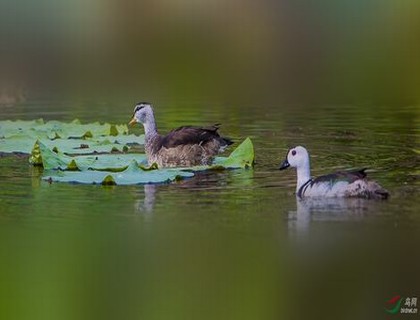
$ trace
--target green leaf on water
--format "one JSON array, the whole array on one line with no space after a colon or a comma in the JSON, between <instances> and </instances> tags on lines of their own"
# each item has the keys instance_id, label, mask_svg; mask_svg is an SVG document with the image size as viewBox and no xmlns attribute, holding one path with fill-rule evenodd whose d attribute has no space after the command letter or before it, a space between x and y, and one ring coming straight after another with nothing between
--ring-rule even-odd
<instances>
[{"instance_id":1,"label":"green leaf on water","mask_svg":"<svg viewBox=\"0 0 420 320\"><path fill-rule=\"evenodd\" d=\"M86 183L121 184L134 184L166 182L193 176L195 171L231 168L248 168L253 166L254 156L252 141L248 138L235 149L229 157L217 157L212 166L200 166L188 168L170 168L158 169L156 165L148 167L145 154L129 153L120 153L127 151L130 146L136 144L144 144L144 136L129 135L127 125L116 125L95 123L83 124L77 119L69 123L54 121L45 122L41 119L29 121L0 121L0 152L12 153L17 152L31 154L29 160L31 164L44 167L44 179L51 181ZM110 154L115 151L119 154Z\"/></svg>"},{"instance_id":2,"label":"green leaf on water","mask_svg":"<svg viewBox=\"0 0 420 320\"><path fill-rule=\"evenodd\" d=\"M62 154L56 153L47 147L46 145L39 141L38 140L35 144L30 157L29 162L34 165L42 165L46 169L74 170L78 170L79 169L73 158Z\"/></svg>"},{"instance_id":3,"label":"green leaf on water","mask_svg":"<svg viewBox=\"0 0 420 320\"><path fill-rule=\"evenodd\" d=\"M34 146L30 159L30 163L37 165L41 165L48 170L54 169L63 170L69 170L70 164L73 169L76 167L80 170L101 170L120 171L125 169L130 164L131 160L135 160L139 163L146 163L146 156L143 154L132 153L124 154L105 154L91 155L69 156L63 153L58 149L56 153L42 141L37 141ZM252 142L248 137L233 151L229 157L217 157L212 166L200 166L181 168L182 170L191 171L199 171L213 169L224 169L249 168L253 166L254 158L254 151ZM149 170L158 168L155 166L147 169Z\"/></svg>"},{"instance_id":4,"label":"green leaf on water","mask_svg":"<svg viewBox=\"0 0 420 320\"><path fill-rule=\"evenodd\" d=\"M132 160L134 160L140 163L146 162L146 156L143 154L104 154L92 155L70 156L66 155L59 151L55 152L42 142L38 140L34 146L29 162L35 165L42 165L47 170L78 170L82 171L87 170L116 171L122 171L128 167Z\"/></svg>"},{"instance_id":5,"label":"green leaf on water","mask_svg":"<svg viewBox=\"0 0 420 320\"><path fill-rule=\"evenodd\" d=\"M248 168L252 167L254 160L254 151L252 141L248 138L233 151L229 157L218 157L213 165L209 166L201 166L186 168L168 168L158 169L156 165L147 167L147 160L145 155L132 153L124 154L108 154L90 155L68 156L59 151L55 152L41 141L37 141L34 147L30 161L34 164L42 164L45 170L43 179L48 181L67 182L90 184L116 184L120 185L154 183L161 183L193 176L195 171L222 169Z\"/></svg>"},{"instance_id":6,"label":"green leaf on water","mask_svg":"<svg viewBox=\"0 0 420 320\"><path fill-rule=\"evenodd\" d=\"M1 138L0 136L0 152L5 153L22 153L29 154L34 145L35 141L36 141L36 137L32 137L28 135L24 134L18 134L5 138Z\"/></svg>"},{"instance_id":7,"label":"green leaf on water","mask_svg":"<svg viewBox=\"0 0 420 320\"><path fill-rule=\"evenodd\" d=\"M79 183L83 184L126 185L145 184L152 183L163 183L194 176L194 173L172 168L168 169L154 170L143 170L134 159L125 170L120 172L112 172L88 170L79 172L63 171L46 171L42 179L52 182L56 182Z\"/></svg>"},{"instance_id":8,"label":"green leaf on water","mask_svg":"<svg viewBox=\"0 0 420 320\"><path fill-rule=\"evenodd\" d=\"M42 119L30 121L0 121L0 152L7 153L30 153L34 144L37 140L42 140L51 150L55 148L60 151L67 154L74 154L107 153L115 151L126 151L131 145L140 144L144 144L144 135L138 136L132 134L128 135L128 129L126 125L117 125L94 123L86 124L82 124L77 119L69 123L54 121L44 122Z\"/></svg>"},{"instance_id":9,"label":"green leaf on water","mask_svg":"<svg viewBox=\"0 0 420 320\"><path fill-rule=\"evenodd\" d=\"M209 166L197 166L185 169L185 170L200 171L207 170L230 169L245 169L253 167L255 158L254 153L254 149L253 144L250 138L248 137L227 157L216 157L213 164Z\"/></svg>"},{"instance_id":10,"label":"green leaf on water","mask_svg":"<svg viewBox=\"0 0 420 320\"><path fill-rule=\"evenodd\" d=\"M253 144L250 138L248 137L231 153L229 157L225 158L217 158L212 166L221 166L225 168L249 168L253 167L255 158Z\"/></svg>"}]
</instances>

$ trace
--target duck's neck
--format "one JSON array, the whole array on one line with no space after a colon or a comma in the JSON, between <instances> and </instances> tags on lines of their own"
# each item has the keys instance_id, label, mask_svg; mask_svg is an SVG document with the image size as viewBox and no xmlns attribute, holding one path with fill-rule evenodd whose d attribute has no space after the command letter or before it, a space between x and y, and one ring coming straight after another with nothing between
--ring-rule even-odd
<instances>
[{"instance_id":1,"label":"duck's neck","mask_svg":"<svg viewBox=\"0 0 420 320\"><path fill-rule=\"evenodd\" d=\"M143 124L145 132L145 146L144 144L146 156L147 155L149 157L156 153L157 149L157 145L158 145L161 138L157 130L155 120L153 116L154 115L149 115L145 122Z\"/></svg>"},{"instance_id":2,"label":"duck's neck","mask_svg":"<svg viewBox=\"0 0 420 320\"><path fill-rule=\"evenodd\" d=\"M157 135L158 137L158 132L156 126L155 120L153 116L154 115L150 115L143 124L145 132L145 137L146 143L149 141L153 140Z\"/></svg>"},{"instance_id":3,"label":"duck's neck","mask_svg":"<svg viewBox=\"0 0 420 320\"><path fill-rule=\"evenodd\" d=\"M309 160L302 165L297 168L297 181L296 192L298 192L301 187L311 179L310 171L310 167Z\"/></svg>"}]
</instances>

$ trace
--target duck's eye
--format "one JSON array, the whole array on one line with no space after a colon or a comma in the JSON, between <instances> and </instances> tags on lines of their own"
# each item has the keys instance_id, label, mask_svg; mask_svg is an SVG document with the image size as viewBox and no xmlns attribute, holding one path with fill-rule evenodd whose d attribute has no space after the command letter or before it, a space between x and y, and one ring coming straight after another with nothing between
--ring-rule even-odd
<instances>
[{"instance_id":1,"label":"duck's eye","mask_svg":"<svg viewBox=\"0 0 420 320\"><path fill-rule=\"evenodd\" d=\"M296 151L294 150L292 150L292 156L295 156L296 155Z\"/></svg>"}]
</instances>

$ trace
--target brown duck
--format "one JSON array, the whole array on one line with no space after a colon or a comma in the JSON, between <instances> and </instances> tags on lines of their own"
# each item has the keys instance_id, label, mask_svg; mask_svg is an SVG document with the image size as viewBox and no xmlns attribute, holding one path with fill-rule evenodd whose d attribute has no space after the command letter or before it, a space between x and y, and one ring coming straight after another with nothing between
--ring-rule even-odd
<instances>
[{"instance_id":1,"label":"brown duck","mask_svg":"<svg viewBox=\"0 0 420 320\"><path fill-rule=\"evenodd\" d=\"M219 124L207 127L183 126L173 130L166 135L160 135L157 130L153 109L150 103L142 102L135 105L133 117L129 124L141 123L144 127L145 133L145 151L149 165L156 163L159 168L168 167L183 167L199 165L210 165L217 154L233 143L230 139L222 137L218 134Z\"/></svg>"}]
</instances>

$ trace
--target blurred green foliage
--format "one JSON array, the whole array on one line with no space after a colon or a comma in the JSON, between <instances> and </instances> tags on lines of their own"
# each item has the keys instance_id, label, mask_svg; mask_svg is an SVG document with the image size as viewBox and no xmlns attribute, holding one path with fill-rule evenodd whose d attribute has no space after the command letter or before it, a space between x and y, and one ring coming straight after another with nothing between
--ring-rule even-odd
<instances>
[{"instance_id":1,"label":"blurred green foliage","mask_svg":"<svg viewBox=\"0 0 420 320\"><path fill-rule=\"evenodd\" d=\"M0 6L0 38L2 45L0 60L3 87L24 86L33 92L99 99L142 97L147 100L190 101L196 99L233 104L268 104L277 106L281 103L363 103L408 104L418 103L420 96L420 4L413 0L398 1L361 0L319 1L301 0L263 1L179 0L113 1L59 1L45 0L36 2L5 0Z\"/></svg>"}]
</instances>

